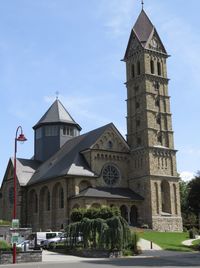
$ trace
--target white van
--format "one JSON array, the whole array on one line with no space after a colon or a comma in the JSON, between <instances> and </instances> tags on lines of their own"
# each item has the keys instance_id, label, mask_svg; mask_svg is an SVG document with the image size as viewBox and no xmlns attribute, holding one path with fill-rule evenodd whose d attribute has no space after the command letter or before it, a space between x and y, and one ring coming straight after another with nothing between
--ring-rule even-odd
<instances>
[{"instance_id":1,"label":"white van","mask_svg":"<svg viewBox=\"0 0 200 268\"><path fill-rule=\"evenodd\" d=\"M60 237L62 234L62 232L57 232L49 231L47 232L36 232L31 234L29 238L29 239L31 242L31 247L40 246L41 242L42 241L48 239L50 239L56 237Z\"/></svg>"}]
</instances>

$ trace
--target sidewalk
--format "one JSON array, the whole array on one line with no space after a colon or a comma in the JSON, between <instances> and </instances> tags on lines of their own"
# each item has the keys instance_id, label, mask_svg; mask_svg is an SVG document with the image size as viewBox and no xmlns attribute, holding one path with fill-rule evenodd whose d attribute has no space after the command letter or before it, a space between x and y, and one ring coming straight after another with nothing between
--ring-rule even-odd
<instances>
[{"instance_id":1,"label":"sidewalk","mask_svg":"<svg viewBox=\"0 0 200 268\"><path fill-rule=\"evenodd\" d=\"M162 250L162 248L156 244L151 242L152 241L150 241L140 238L138 242L138 246L140 247L142 251L149 250Z\"/></svg>"},{"instance_id":2,"label":"sidewalk","mask_svg":"<svg viewBox=\"0 0 200 268\"><path fill-rule=\"evenodd\" d=\"M200 236L196 236L198 237L194 239L189 239L182 242L183 245L187 246L191 246L193 241L200 239Z\"/></svg>"}]
</instances>

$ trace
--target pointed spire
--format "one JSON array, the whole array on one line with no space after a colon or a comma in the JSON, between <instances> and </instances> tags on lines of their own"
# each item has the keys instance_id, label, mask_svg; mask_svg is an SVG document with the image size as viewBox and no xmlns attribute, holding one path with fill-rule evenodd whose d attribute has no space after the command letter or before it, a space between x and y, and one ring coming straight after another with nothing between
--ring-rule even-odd
<instances>
[{"instance_id":1,"label":"pointed spire","mask_svg":"<svg viewBox=\"0 0 200 268\"><path fill-rule=\"evenodd\" d=\"M41 125L49 124L53 123L68 123L74 125L76 125L81 131L81 127L77 124L69 113L60 101L57 98L47 111L33 128L35 129Z\"/></svg>"},{"instance_id":2,"label":"pointed spire","mask_svg":"<svg viewBox=\"0 0 200 268\"><path fill-rule=\"evenodd\" d=\"M153 24L152 23L147 15L143 9L142 10L133 28L134 31L142 45L145 46L145 45L148 40L148 39L154 28ZM143 4L143 1L142 2Z\"/></svg>"}]
</instances>

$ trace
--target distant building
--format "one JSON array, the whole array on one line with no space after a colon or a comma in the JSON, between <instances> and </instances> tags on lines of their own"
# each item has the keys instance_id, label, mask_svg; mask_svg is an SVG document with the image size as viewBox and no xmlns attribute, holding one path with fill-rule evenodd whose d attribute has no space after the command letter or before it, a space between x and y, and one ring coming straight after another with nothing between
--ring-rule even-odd
<instances>
[{"instance_id":1,"label":"distant building","mask_svg":"<svg viewBox=\"0 0 200 268\"><path fill-rule=\"evenodd\" d=\"M113 123L108 124L84 134L80 135L81 128L62 105L60 101L56 100L40 120L33 128L35 134L34 159L17 159L18 198L17 207L17 214L22 226L29 226L36 230L44 230L48 229L57 230L61 229L69 222L70 214L73 208L85 207L116 206L120 208L122 216L127 220L130 225L137 226L147 225L154 230L173 231L182 231L182 221L180 208L179 180L176 168L176 152L174 144L168 89L167 67L166 62L168 55L162 42L155 28L144 11L142 10L132 30L124 58L127 77L126 85L127 89L127 142L122 136ZM7 220L12 220L13 200L13 159L11 158L7 167L0 191L0 218Z\"/></svg>"}]
</instances>

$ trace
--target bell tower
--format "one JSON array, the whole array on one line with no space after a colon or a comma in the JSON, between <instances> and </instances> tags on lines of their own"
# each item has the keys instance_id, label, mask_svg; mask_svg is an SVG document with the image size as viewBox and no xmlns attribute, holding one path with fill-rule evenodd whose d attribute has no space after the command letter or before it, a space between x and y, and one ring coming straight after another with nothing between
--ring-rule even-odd
<instances>
[{"instance_id":1,"label":"bell tower","mask_svg":"<svg viewBox=\"0 0 200 268\"><path fill-rule=\"evenodd\" d=\"M143 205L140 209L140 224L148 224L153 230L173 231L178 231L182 230L182 222L180 208L179 179L177 174L176 165L176 151L174 148L174 144L170 106L170 98L168 94L167 59L169 57L156 29L143 9L142 10L131 32L124 58L126 65L126 75L127 79L126 83L127 91L127 141L131 149L130 174L129 184L132 189L142 195L145 200Z\"/></svg>"}]
</instances>

